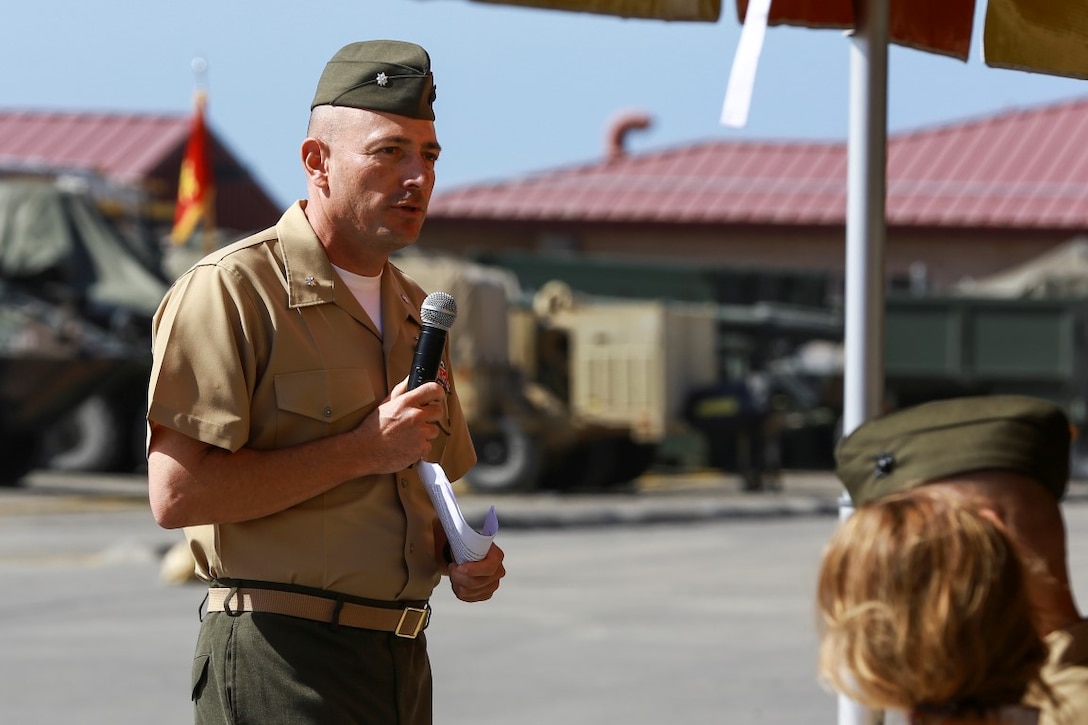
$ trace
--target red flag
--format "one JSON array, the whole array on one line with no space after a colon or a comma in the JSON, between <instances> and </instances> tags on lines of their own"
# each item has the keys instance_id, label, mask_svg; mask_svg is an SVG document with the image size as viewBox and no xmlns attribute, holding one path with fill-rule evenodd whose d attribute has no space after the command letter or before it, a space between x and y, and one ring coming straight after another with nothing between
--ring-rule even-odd
<instances>
[{"instance_id":1,"label":"red flag","mask_svg":"<svg viewBox=\"0 0 1088 725\"><path fill-rule=\"evenodd\" d=\"M178 194L171 239L175 245L184 244L193 234L199 222L203 221L206 231L214 228L214 178L210 155L210 142L204 119L205 93L201 92L197 94L195 111L191 126L190 135L182 162L179 179Z\"/></svg>"}]
</instances>

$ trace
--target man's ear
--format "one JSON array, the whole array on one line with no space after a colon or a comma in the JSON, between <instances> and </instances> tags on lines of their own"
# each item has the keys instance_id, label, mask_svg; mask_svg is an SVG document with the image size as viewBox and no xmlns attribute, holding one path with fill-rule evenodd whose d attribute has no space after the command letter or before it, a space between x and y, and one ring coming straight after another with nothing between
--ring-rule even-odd
<instances>
[{"instance_id":1,"label":"man's ear","mask_svg":"<svg viewBox=\"0 0 1088 725\"><path fill-rule=\"evenodd\" d=\"M319 188L327 188L327 180L328 176L327 169L328 148L325 143L309 136L303 142L301 148L301 159L306 175L310 182Z\"/></svg>"}]
</instances>

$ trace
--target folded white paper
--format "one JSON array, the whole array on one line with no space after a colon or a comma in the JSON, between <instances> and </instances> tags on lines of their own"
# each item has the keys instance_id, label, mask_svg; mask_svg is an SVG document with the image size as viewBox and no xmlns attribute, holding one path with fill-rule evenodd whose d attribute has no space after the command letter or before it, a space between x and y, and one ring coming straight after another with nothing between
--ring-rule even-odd
<instances>
[{"instance_id":1,"label":"folded white paper","mask_svg":"<svg viewBox=\"0 0 1088 725\"><path fill-rule=\"evenodd\" d=\"M454 561L459 564L469 561L477 561L485 557L498 530L498 522L494 506L490 507L485 517L481 530L477 531L466 521L460 509L448 477L438 464L422 461L418 464L421 479L438 515L449 542Z\"/></svg>"}]
</instances>

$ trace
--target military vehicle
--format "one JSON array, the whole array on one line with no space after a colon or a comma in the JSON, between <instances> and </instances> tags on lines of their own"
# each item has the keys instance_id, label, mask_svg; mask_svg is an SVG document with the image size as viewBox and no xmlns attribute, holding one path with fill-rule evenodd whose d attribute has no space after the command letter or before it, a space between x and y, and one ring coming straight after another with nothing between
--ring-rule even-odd
<instances>
[{"instance_id":1,"label":"military vehicle","mask_svg":"<svg viewBox=\"0 0 1088 725\"><path fill-rule=\"evenodd\" d=\"M685 467L709 467L740 475L747 490L775 486L778 468L824 469L833 465L832 448L836 422L841 412L841 381L822 368L813 368L804 357L808 345L842 340L842 318L836 279L829 273L807 270L772 269L618 257L614 255L489 250L475 255L476 262L511 272L525 293L548 295L547 290L565 287L582 302L583 310L604 304L651 304L677 310L688 304L706 310L713 320L700 332L713 357L712 372L689 375L673 392L674 399L682 389L687 398L682 410L670 409L671 432L659 441L655 463ZM668 354L682 354L675 347Z\"/></svg>"},{"instance_id":2,"label":"military vehicle","mask_svg":"<svg viewBox=\"0 0 1088 725\"><path fill-rule=\"evenodd\" d=\"M1072 464L1075 476L1088 476L1088 398L1088 242L1075 240L1023 265L986 279L967 280L953 289L937 295L889 295L886 306L885 331L885 378L888 406L898 408L940 398L985 394L1024 394L1048 399L1062 406L1080 433L1074 440Z\"/></svg>"},{"instance_id":3,"label":"military vehicle","mask_svg":"<svg viewBox=\"0 0 1088 725\"><path fill-rule=\"evenodd\" d=\"M707 385L717 378L714 306L653 301L581 298L560 281L546 286L527 297L512 271L441 255L411 251L396 255L394 263L427 289L449 292L458 304L458 316L450 334L451 354L458 387L479 460L465 478L470 487L489 492L606 489L633 480L651 466L657 446L671 434L687 426L682 409L690 386Z\"/></svg>"},{"instance_id":4,"label":"military vehicle","mask_svg":"<svg viewBox=\"0 0 1088 725\"><path fill-rule=\"evenodd\" d=\"M669 300L708 300L718 303L717 338L721 379L691 401L695 410L707 412L700 424L708 443L708 461L713 466L744 473L736 438L743 438L743 417L778 417L779 440L764 436L783 468L827 468L833 465L833 449L841 428L842 394L842 310L831 275L783 270L750 270L681 264L659 264L581 255L546 255L515 251L487 252L477 258L512 270L525 288L543 285L550 279L561 279L584 293ZM933 292L890 291L885 303L884 352L885 407L889 410L947 397L1003 393L1039 396L1062 405L1079 431L1088 430L1088 239L1076 239L1025 264L985 279L965 280L954 288ZM1082 433L1075 437L1072 463L1076 475L1088 476L1088 437Z\"/></svg>"},{"instance_id":5,"label":"military vehicle","mask_svg":"<svg viewBox=\"0 0 1088 725\"><path fill-rule=\"evenodd\" d=\"M89 323L68 307L49 303L35 295L24 292L4 281L0 281L0 486L15 486L39 461L42 444L49 430L85 401L138 373L138 355L128 343Z\"/></svg>"},{"instance_id":6,"label":"military vehicle","mask_svg":"<svg viewBox=\"0 0 1088 725\"><path fill-rule=\"evenodd\" d=\"M132 470L143 458L146 382L150 367L150 319L168 284L157 268L152 248L119 232L99 210L79 177L57 178L0 178L0 279L11 292L20 294L20 304L4 308L7 315L39 308L67 314L65 325L55 328L63 340L64 329L79 329L80 337L49 349L51 364L59 372L67 359L74 369L84 369L89 360L110 361L88 396L68 396L53 402L69 401L68 411L51 410L49 426L27 424L22 439L34 438L35 464L66 470ZM16 389L25 384L29 366L7 366L3 385ZM108 354L95 351L108 348Z\"/></svg>"}]
</instances>

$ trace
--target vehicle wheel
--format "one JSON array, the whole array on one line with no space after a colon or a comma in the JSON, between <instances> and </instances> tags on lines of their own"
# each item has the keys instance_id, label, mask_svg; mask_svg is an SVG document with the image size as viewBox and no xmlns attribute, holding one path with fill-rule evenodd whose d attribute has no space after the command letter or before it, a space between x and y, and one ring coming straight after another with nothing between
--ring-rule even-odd
<instances>
[{"instance_id":1,"label":"vehicle wheel","mask_svg":"<svg viewBox=\"0 0 1088 725\"><path fill-rule=\"evenodd\" d=\"M122 416L104 396L92 396L61 421L50 428L43 439L42 454L43 465L53 470L97 472L115 470L126 457L130 436L130 426L121 420Z\"/></svg>"},{"instance_id":2,"label":"vehicle wheel","mask_svg":"<svg viewBox=\"0 0 1088 725\"><path fill-rule=\"evenodd\" d=\"M0 438L0 487L15 487L19 485L26 474L32 470L37 459L38 441L30 434L4 433Z\"/></svg>"},{"instance_id":3,"label":"vehicle wheel","mask_svg":"<svg viewBox=\"0 0 1088 725\"><path fill-rule=\"evenodd\" d=\"M465 477L470 486L476 490L495 493L523 491L535 488L540 471L542 457L539 445L514 418L502 418L498 430L485 434L472 433L478 461Z\"/></svg>"}]
</instances>

